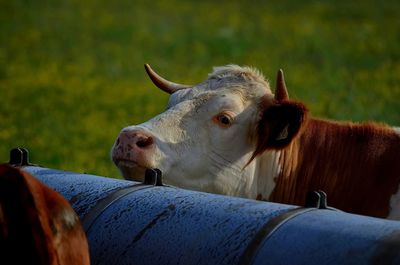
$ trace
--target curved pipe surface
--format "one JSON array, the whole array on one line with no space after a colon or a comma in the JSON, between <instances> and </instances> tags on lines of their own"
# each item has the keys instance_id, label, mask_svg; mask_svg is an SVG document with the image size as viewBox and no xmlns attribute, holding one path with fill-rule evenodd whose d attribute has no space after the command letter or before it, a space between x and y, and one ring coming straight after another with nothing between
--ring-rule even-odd
<instances>
[{"instance_id":1,"label":"curved pipe surface","mask_svg":"<svg viewBox=\"0 0 400 265\"><path fill-rule=\"evenodd\" d=\"M264 202L185 190L173 187L145 185L140 183L36 167L23 168L68 199L83 221L91 215L90 225L86 231L89 243L92 264L370 264L400 264L400 222L357 215L325 209L309 208L300 208L296 206Z\"/></svg>"}]
</instances>

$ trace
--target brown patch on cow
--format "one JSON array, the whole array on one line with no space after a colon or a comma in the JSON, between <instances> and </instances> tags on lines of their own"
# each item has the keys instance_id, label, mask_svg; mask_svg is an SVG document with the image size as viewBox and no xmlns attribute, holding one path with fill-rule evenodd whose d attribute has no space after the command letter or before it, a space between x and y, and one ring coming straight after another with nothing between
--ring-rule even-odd
<instances>
[{"instance_id":1,"label":"brown patch on cow","mask_svg":"<svg viewBox=\"0 0 400 265\"><path fill-rule=\"evenodd\" d=\"M81 226L77 216L69 204L61 195L44 185L29 174L18 169L7 165L0 165L0 207L1 211L0 218L0 248L3 252L2 259L8 260L14 264L89 264L88 246L85 234Z\"/></svg>"},{"instance_id":2,"label":"brown patch on cow","mask_svg":"<svg viewBox=\"0 0 400 265\"><path fill-rule=\"evenodd\" d=\"M306 125L302 134L286 148L282 152L280 163L282 167L282 171L276 182L276 186L269 199L276 202L303 205L305 193L311 190L324 190L328 195L328 203L332 206L350 212L386 218L389 213L390 196L397 192L400 181L400 137L390 127L374 123L361 124L332 122L323 120L311 119Z\"/></svg>"}]
</instances>

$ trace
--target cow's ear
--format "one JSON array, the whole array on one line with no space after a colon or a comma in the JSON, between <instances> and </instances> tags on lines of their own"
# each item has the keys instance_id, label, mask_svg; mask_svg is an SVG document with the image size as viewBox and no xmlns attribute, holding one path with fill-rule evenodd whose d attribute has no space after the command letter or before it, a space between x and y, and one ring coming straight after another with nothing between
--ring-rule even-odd
<instances>
[{"instance_id":1,"label":"cow's ear","mask_svg":"<svg viewBox=\"0 0 400 265\"><path fill-rule=\"evenodd\" d=\"M253 160L258 155L269 149L273 149L278 150L288 146L300 131L306 120L308 111L306 107L301 103L290 101L285 101L269 107L262 111L260 120L257 126L257 145L252 157Z\"/></svg>"}]
</instances>

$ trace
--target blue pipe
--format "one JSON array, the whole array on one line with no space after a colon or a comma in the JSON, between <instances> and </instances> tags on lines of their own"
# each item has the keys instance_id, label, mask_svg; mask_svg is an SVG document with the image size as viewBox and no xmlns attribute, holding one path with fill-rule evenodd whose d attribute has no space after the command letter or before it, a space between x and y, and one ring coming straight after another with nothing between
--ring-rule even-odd
<instances>
[{"instance_id":1,"label":"blue pipe","mask_svg":"<svg viewBox=\"0 0 400 265\"><path fill-rule=\"evenodd\" d=\"M82 220L88 239L92 264L269 264L400 264L400 222L357 215L327 209L307 208L245 199L185 190L173 187L146 185L136 182L121 180L38 167L30 166L23 168L62 194L72 205Z\"/></svg>"}]
</instances>

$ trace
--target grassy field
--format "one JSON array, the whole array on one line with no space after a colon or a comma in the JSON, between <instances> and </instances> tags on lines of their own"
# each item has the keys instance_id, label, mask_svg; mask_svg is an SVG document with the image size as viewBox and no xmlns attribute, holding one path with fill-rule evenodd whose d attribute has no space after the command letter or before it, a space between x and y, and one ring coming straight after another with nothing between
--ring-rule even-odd
<instances>
[{"instance_id":1,"label":"grassy field","mask_svg":"<svg viewBox=\"0 0 400 265\"><path fill-rule=\"evenodd\" d=\"M149 63L160 73L177 82L194 84L206 78L213 66L231 63L255 66L273 81L278 68L284 69L291 96L307 103L314 116L359 121L374 120L400 126L400 1L390 1L245 1L49 1L0 0L0 94L2 102L0 106L0 162L8 162L8 151L15 146L26 146L30 151L33 162L44 166L116 177L120 176L109 159L109 151L120 129L128 125L142 122L163 110L167 96L155 88L144 74L143 63Z\"/></svg>"}]
</instances>

